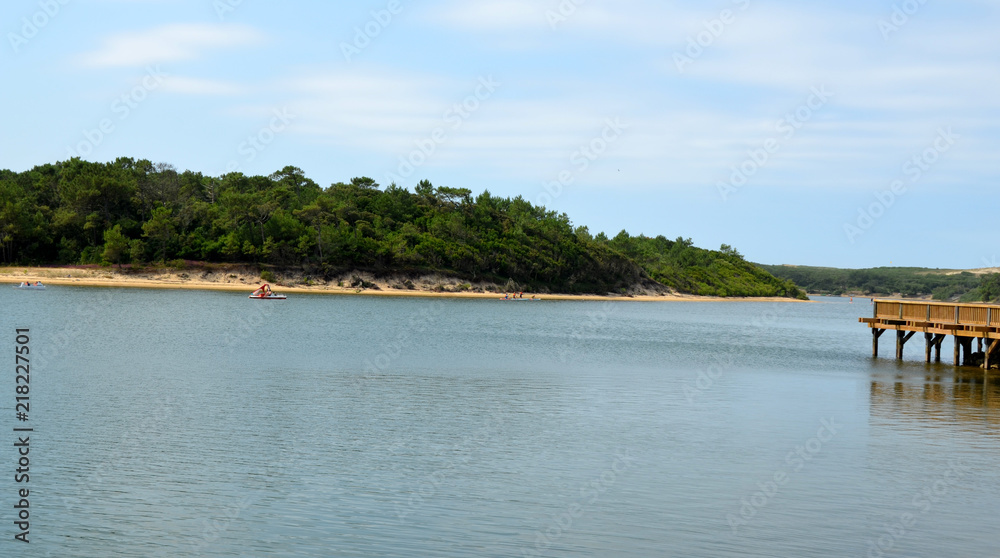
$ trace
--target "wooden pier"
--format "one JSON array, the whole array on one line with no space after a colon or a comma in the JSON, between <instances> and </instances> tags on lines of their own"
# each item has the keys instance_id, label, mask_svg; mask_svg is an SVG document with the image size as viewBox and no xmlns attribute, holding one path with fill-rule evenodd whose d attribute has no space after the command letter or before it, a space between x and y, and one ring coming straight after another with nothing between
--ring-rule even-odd
<instances>
[{"instance_id":1,"label":"wooden pier","mask_svg":"<svg viewBox=\"0 0 1000 558\"><path fill-rule=\"evenodd\" d=\"M896 330L896 359L903 359L903 347L915 333L924 333L926 362L931 362L933 352L935 362L940 362L941 345L947 335L954 336L954 366L970 366L979 364L977 356L982 358L982 367L988 370L990 366L1000 364L1000 351L996 350L1000 344L1000 305L957 303L917 302L875 299L873 303L873 318L859 318L860 322L868 324L872 329L873 340L872 355L877 358L879 339L886 330ZM972 353L972 341L978 342L978 353Z\"/></svg>"}]
</instances>

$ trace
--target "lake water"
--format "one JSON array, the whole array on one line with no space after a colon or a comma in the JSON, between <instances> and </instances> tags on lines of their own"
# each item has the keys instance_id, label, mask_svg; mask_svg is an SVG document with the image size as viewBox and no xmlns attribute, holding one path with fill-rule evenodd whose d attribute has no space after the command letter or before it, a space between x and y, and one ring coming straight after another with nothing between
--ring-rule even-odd
<instances>
[{"instance_id":1,"label":"lake water","mask_svg":"<svg viewBox=\"0 0 1000 558\"><path fill-rule=\"evenodd\" d=\"M4 511L0 556L326 556L929 557L1000 557L1000 377L976 370L924 364L922 339L913 338L905 361L870 358L870 331L856 320L871 313L868 300L825 299L819 304L737 302L685 303L516 302L293 295L286 301L251 301L240 293L51 287L42 293L0 288L0 352L7 354L7 378L0 388L0 427L7 433L0 459L0 503ZM30 328L31 372L29 421L15 419L14 328ZM14 483L16 427L30 426L30 483ZM16 491L30 487L30 545L14 540Z\"/></svg>"}]
</instances>

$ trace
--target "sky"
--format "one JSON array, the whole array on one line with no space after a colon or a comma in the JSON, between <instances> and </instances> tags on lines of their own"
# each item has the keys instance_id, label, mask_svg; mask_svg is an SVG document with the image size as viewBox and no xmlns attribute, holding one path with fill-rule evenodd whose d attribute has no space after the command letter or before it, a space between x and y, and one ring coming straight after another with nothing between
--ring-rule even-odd
<instances>
[{"instance_id":1,"label":"sky","mask_svg":"<svg viewBox=\"0 0 1000 558\"><path fill-rule=\"evenodd\" d=\"M614 0L389 0L342 2L297 0L8 0L0 17L3 125L0 141L0 167L18 171L75 157L104 163L125 155L217 176L230 172L267 175L292 164L323 187L361 175L410 188L424 178L435 184L524 199L568 215L574 224L598 232L689 238L705 249L730 244L755 263L848 267L915 266L965 269L1000 265L1000 229L996 189L1000 171L1000 0L854 0L811 2L750 0L678 1Z\"/></svg>"}]
</instances>

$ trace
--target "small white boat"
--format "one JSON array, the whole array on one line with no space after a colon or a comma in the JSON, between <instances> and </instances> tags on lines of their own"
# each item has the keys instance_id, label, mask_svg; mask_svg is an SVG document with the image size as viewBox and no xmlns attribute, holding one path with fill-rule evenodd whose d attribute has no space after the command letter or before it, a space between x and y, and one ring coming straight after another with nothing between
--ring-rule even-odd
<instances>
[{"instance_id":1,"label":"small white boat","mask_svg":"<svg viewBox=\"0 0 1000 558\"><path fill-rule=\"evenodd\" d=\"M264 284L248 296L248 298L253 299L283 300L287 298L285 295L274 293L270 288L268 284Z\"/></svg>"},{"instance_id":2,"label":"small white boat","mask_svg":"<svg viewBox=\"0 0 1000 558\"><path fill-rule=\"evenodd\" d=\"M28 282L22 282L18 285L15 285L14 288L29 290L45 290L46 287L39 281L34 283Z\"/></svg>"},{"instance_id":3,"label":"small white boat","mask_svg":"<svg viewBox=\"0 0 1000 558\"><path fill-rule=\"evenodd\" d=\"M264 295L256 295L252 294L247 297L253 299L258 299L281 300L285 300L287 297L284 295L272 293Z\"/></svg>"}]
</instances>

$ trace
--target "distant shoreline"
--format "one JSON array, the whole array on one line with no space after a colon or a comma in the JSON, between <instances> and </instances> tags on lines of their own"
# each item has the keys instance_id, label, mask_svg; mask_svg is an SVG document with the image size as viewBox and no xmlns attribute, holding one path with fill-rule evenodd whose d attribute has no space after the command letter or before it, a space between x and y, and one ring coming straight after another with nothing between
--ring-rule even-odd
<instances>
[{"instance_id":1,"label":"distant shoreline","mask_svg":"<svg viewBox=\"0 0 1000 558\"><path fill-rule=\"evenodd\" d=\"M842 294L838 295L808 292L807 295L811 297L849 298L856 298L861 300L886 299L894 299L912 301L932 301L933 297L930 295L906 296L898 294L872 295L860 295Z\"/></svg>"},{"instance_id":2,"label":"distant shoreline","mask_svg":"<svg viewBox=\"0 0 1000 558\"><path fill-rule=\"evenodd\" d=\"M59 286L229 291L248 294L267 281L254 274L221 272L207 278L190 277L184 270L156 270L138 273L122 273L112 268L39 267L9 266L0 268L0 284L17 285L23 281L41 281L44 285ZM494 292L442 291L421 288L407 289L394 288L385 282L375 282L378 288L356 288L333 285L286 285L274 280L271 284L275 292L285 294L346 295L400 297L423 297L501 300L504 294ZM682 294L646 295L589 295L534 293L525 291L524 298L528 299L533 295L543 300L562 301L708 302L712 301L745 302L809 302L785 297L713 297Z\"/></svg>"}]
</instances>

